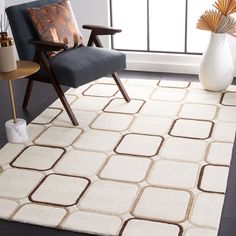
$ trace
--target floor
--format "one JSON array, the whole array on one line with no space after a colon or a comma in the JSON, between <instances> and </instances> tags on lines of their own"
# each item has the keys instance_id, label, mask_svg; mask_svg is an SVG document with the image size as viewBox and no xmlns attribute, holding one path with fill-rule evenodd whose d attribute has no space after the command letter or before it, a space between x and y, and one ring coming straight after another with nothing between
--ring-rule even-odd
<instances>
[{"instance_id":1,"label":"floor","mask_svg":"<svg viewBox=\"0 0 236 236\"><path fill-rule=\"evenodd\" d=\"M52 86L40 83L35 83L35 84L29 106L27 111L24 111L21 107L21 105L24 94L26 84L26 80L20 80L13 83L15 97L17 117L24 118L29 122L36 117L57 98ZM220 236L230 236L236 235L236 206L235 202L236 196L236 140L235 142L233 154L226 196L221 222L219 233ZM13 236L21 234L24 235L38 235L51 236L55 235L62 236L72 236L74 235L81 236L86 234L65 231L30 225L0 220L0 235L9 236ZM5 121L11 119L12 113L11 115L10 103L8 93L7 84L5 81L1 81L0 86L0 92L1 96L0 105L0 149L7 142L6 138L4 125ZM197 76L191 75L182 75L158 73L127 72L126 72L122 72L121 77L134 78L163 79L171 80L172 79L178 80L197 81ZM68 88L63 88L65 92Z\"/></svg>"}]
</instances>

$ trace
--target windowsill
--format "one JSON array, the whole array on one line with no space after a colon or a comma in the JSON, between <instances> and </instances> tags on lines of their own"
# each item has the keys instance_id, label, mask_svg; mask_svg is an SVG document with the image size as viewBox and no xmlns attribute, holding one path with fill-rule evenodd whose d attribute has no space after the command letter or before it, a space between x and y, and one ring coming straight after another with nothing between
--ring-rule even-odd
<instances>
[{"instance_id":1,"label":"windowsill","mask_svg":"<svg viewBox=\"0 0 236 236\"><path fill-rule=\"evenodd\" d=\"M155 53L139 52L132 52L124 51L127 57L127 70L136 70L143 71L162 72L175 73L192 74L198 74L200 59L201 59L201 55L178 54Z\"/></svg>"}]
</instances>

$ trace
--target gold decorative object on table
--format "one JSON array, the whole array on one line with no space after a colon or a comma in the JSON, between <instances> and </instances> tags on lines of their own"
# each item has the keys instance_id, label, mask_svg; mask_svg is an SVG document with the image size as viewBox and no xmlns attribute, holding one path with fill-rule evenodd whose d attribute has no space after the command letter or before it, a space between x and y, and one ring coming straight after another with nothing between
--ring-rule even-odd
<instances>
[{"instance_id":1,"label":"gold decorative object on table","mask_svg":"<svg viewBox=\"0 0 236 236\"><path fill-rule=\"evenodd\" d=\"M9 38L7 32L0 32L0 72L9 72L17 69L15 54L14 51L14 46L13 39Z\"/></svg>"},{"instance_id":2,"label":"gold decorative object on table","mask_svg":"<svg viewBox=\"0 0 236 236\"><path fill-rule=\"evenodd\" d=\"M16 61L14 49L14 44L13 39L8 37L8 35L7 31L9 26L9 22L8 21L5 12L4 15L1 15L0 20L0 72L9 72L15 70L16 70L17 66Z\"/></svg>"}]
</instances>

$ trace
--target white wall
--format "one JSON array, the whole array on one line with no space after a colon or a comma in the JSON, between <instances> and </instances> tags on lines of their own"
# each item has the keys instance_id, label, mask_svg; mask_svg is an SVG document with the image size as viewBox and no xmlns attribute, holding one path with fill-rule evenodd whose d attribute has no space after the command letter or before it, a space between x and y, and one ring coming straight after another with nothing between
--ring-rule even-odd
<instances>
[{"instance_id":1,"label":"white wall","mask_svg":"<svg viewBox=\"0 0 236 236\"><path fill-rule=\"evenodd\" d=\"M5 7L5 0L0 0L0 16L3 15Z\"/></svg>"},{"instance_id":2,"label":"white wall","mask_svg":"<svg viewBox=\"0 0 236 236\"><path fill-rule=\"evenodd\" d=\"M82 29L82 25L87 24L94 24L107 26L110 25L110 20L108 15L109 9L109 0L100 0L96 1L92 0L70 0L79 28L83 36L85 43L87 42L89 35L90 32L88 30ZM24 3L34 1L32 0L5 0L6 1L6 5L9 6ZM104 46L108 47L109 45L109 40L107 37L103 37L102 40ZM0 0L1 3L4 1L4 0Z\"/></svg>"},{"instance_id":3,"label":"white wall","mask_svg":"<svg viewBox=\"0 0 236 236\"><path fill-rule=\"evenodd\" d=\"M5 5L5 0L0 0L0 8L1 14L3 10Z\"/></svg>"},{"instance_id":4,"label":"white wall","mask_svg":"<svg viewBox=\"0 0 236 236\"><path fill-rule=\"evenodd\" d=\"M108 15L109 9L109 0L70 0L77 22L82 34L85 41L87 42L89 35L90 31L83 29L82 30L82 25L89 24L98 25L109 26L110 24L109 13ZM109 41L108 37L102 37L102 42L104 46L109 47Z\"/></svg>"}]
</instances>

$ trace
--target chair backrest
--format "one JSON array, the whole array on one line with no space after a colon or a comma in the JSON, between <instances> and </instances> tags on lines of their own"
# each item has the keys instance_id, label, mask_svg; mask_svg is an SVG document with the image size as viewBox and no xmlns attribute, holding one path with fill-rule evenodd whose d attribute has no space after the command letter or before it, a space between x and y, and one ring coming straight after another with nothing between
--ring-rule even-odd
<instances>
[{"instance_id":1,"label":"chair backrest","mask_svg":"<svg viewBox=\"0 0 236 236\"><path fill-rule=\"evenodd\" d=\"M6 11L12 32L16 46L19 57L22 60L33 60L36 50L34 46L30 44L29 45L29 40L33 39L36 40L38 39L38 35L34 28L33 24L32 24L31 20L26 11L26 8L33 7L38 7L52 3L60 2L62 0L37 0L39 1L35 1L18 5L7 7Z\"/></svg>"}]
</instances>

